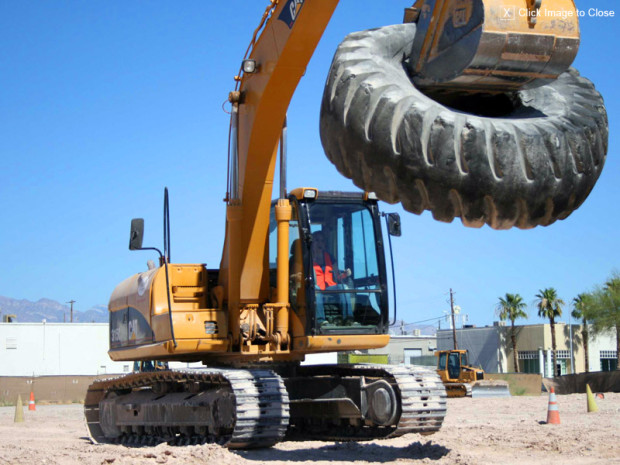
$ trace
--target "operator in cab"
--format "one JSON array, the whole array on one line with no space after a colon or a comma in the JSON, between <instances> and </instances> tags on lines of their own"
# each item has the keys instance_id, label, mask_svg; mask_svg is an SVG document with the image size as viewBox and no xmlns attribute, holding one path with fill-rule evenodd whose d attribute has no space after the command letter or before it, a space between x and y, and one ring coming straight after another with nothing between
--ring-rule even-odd
<instances>
[{"instance_id":1,"label":"operator in cab","mask_svg":"<svg viewBox=\"0 0 620 465\"><path fill-rule=\"evenodd\" d=\"M352 274L348 269L341 273L337 266L337 262L327 250L325 234L321 231L313 232L312 245L313 271L314 271L316 289L319 291L346 290L346 286L341 282ZM354 319L350 303L350 295L346 293L340 293L333 296L340 308L341 314L342 324L349 325L353 323ZM320 325L328 323L325 314L325 301L326 295L321 292L316 292L316 309L317 319Z\"/></svg>"}]
</instances>

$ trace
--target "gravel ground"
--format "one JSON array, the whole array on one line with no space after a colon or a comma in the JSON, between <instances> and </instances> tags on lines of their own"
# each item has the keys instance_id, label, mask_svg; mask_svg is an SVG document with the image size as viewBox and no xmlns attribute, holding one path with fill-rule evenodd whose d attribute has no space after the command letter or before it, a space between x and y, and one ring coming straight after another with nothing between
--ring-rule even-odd
<instances>
[{"instance_id":1,"label":"gravel ground","mask_svg":"<svg viewBox=\"0 0 620 465\"><path fill-rule=\"evenodd\" d=\"M230 451L217 445L174 447L163 444L156 447L131 448L113 445L92 445L87 437L82 405L37 405L35 412L24 409L25 423L14 423L15 407L0 407L0 464L78 464L82 465L177 464L285 464L322 463L332 465L344 463L375 464L399 463L450 464L577 464L620 464L620 394L609 393L597 400L599 413L586 413L586 394L557 395L561 421L561 425L545 425L548 401L547 395L537 397L514 397L507 399L449 399L447 416L441 431L433 436L407 435L397 439L342 443L312 441L304 442L283 442L270 449L243 451Z\"/></svg>"}]
</instances>

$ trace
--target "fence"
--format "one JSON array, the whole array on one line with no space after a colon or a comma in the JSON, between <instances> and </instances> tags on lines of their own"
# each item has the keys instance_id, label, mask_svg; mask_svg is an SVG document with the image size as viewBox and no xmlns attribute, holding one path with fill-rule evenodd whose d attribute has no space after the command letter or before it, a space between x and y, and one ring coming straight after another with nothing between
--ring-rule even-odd
<instances>
[{"instance_id":1,"label":"fence","mask_svg":"<svg viewBox=\"0 0 620 465\"><path fill-rule=\"evenodd\" d=\"M611 372L603 372L583 373L572 375L566 375L554 378L546 378L542 381L548 391L552 386L558 394L586 393L586 384L589 384L593 392L620 392L620 371L613 371Z\"/></svg>"},{"instance_id":2,"label":"fence","mask_svg":"<svg viewBox=\"0 0 620 465\"><path fill-rule=\"evenodd\" d=\"M88 386L96 379L102 379L114 377L115 375L102 376L51 376L29 377L0 377L0 405L14 405L19 394L25 403L29 398L30 392L34 392L36 403L83 403Z\"/></svg>"}]
</instances>

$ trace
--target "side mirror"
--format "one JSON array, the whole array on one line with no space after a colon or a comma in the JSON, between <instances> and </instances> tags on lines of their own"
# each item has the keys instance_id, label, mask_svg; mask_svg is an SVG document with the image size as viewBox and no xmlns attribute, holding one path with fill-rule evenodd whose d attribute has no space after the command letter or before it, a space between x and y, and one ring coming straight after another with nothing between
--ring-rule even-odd
<instances>
[{"instance_id":1,"label":"side mirror","mask_svg":"<svg viewBox=\"0 0 620 465\"><path fill-rule=\"evenodd\" d=\"M387 216L388 233L393 236L400 237L402 233L401 228L401 224L400 217L398 213L389 213Z\"/></svg>"},{"instance_id":2,"label":"side mirror","mask_svg":"<svg viewBox=\"0 0 620 465\"><path fill-rule=\"evenodd\" d=\"M142 249L143 238L144 230L144 219L140 218L134 218L131 222L130 240L129 245L129 250L138 250Z\"/></svg>"}]
</instances>

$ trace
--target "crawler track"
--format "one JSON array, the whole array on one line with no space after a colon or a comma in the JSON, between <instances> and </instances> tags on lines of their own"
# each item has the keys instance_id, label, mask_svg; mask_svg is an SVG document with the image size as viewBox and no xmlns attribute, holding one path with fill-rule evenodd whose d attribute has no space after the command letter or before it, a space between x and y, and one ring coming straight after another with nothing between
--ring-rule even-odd
<instances>
[{"instance_id":1,"label":"crawler track","mask_svg":"<svg viewBox=\"0 0 620 465\"><path fill-rule=\"evenodd\" d=\"M85 402L85 416L92 441L96 443L109 442L136 445L166 442L173 444L195 444L209 442L216 442L231 448L269 447L283 438L288 426L289 414L288 397L281 378L269 370L244 370L207 369L203 370L179 370L156 373L141 373L94 383L88 390ZM166 421L159 421L149 418L141 424L117 422L118 431L110 433L109 423L117 419L104 418L106 410L101 411L101 402L111 397L118 397L117 403L122 405L121 411L135 409L148 408L147 404L137 405L129 395L140 395L160 409L168 409L160 416ZM226 418L226 396L233 398L234 407L229 409L231 418ZM195 399L210 391L210 405ZM187 408L194 412L198 409L205 410L189 416L195 421L188 420ZM181 407L176 409L166 402L167 397ZM215 423L207 419L218 419Z\"/></svg>"},{"instance_id":2,"label":"crawler track","mask_svg":"<svg viewBox=\"0 0 620 465\"><path fill-rule=\"evenodd\" d=\"M339 418L294 418L290 417L289 398L283 379L272 371L265 369L225 369L179 370L151 373L140 373L94 383L88 390L85 402L85 415L92 442L120 443L127 445L154 445L161 442L180 445L213 442L232 448L270 447L285 437L296 440L314 439L327 440L361 440L395 437L410 433L432 434L440 429L446 412L446 393L443 385L434 370L418 367L400 367L369 365L335 365L330 366L300 367L296 375L306 377L363 378L369 380L385 380L394 388L398 398L398 415L396 423L389 426L378 426L363 419Z\"/></svg>"},{"instance_id":3,"label":"crawler track","mask_svg":"<svg viewBox=\"0 0 620 465\"><path fill-rule=\"evenodd\" d=\"M397 425L384 427L329 421L302 421L292 418L292 424L287 437L294 440L309 439L342 441L343 440L363 440L396 437L410 433L433 434L441 428L446 412L446 392L442 382L434 370L416 366L356 365L349 366L333 366L332 374L343 376L366 376L370 378L382 378L390 381L400 394L401 414ZM307 367L305 375L312 374L314 370L318 371L322 368Z\"/></svg>"}]
</instances>

